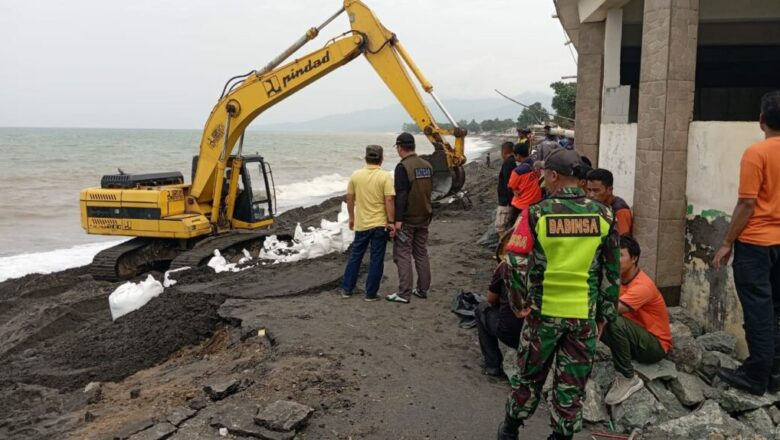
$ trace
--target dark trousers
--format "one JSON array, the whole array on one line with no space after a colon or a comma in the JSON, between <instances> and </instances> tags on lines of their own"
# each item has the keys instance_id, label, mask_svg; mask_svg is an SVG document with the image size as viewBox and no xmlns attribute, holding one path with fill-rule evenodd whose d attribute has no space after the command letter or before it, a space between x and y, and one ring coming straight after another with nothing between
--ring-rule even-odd
<instances>
[{"instance_id":1,"label":"dark trousers","mask_svg":"<svg viewBox=\"0 0 780 440\"><path fill-rule=\"evenodd\" d=\"M405 239L404 241L396 234L393 245L393 258L398 270L399 284L398 296L410 300L413 286L413 264L417 274L417 289L428 293L431 283L431 276L430 265L427 251L428 225L415 226L403 224L401 230Z\"/></svg>"},{"instance_id":2,"label":"dark trousers","mask_svg":"<svg viewBox=\"0 0 780 440\"><path fill-rule=\"evenodd\" d=\"M780 316L780 245L770 246L760 246L736 241L734 248L733 271L736 288L743 312L745 336L749 352L749 356L742 365L743 370L754 380L766 384L771 372L780 373L780 327L778 323Z\"/></svg>"},{"instance_id":3,"label":"dark trousers","mask_svg":"<svg viewBox=\"0 0 780 440\"><path fill-rule=\"evenodd\" d=\"M603 341L611 349L615 370L626 377L633 377L634 371L632 359L644 364L650 364L658 362L664 358L666 354L657 338L640 325L620 315L614 322L607 325L604 330Z\"/></svg>"},{"instance_id":4,"label":"dark trousers","mask_svg":"<svg viewBox=\"0 0 780 440\"><path fill-rule=\"evenodd\" d=\"M510 204L509 207L510 207L510 211L507 220L506 226L507 230L514 228L515 223L517 220L519 216L522 211L519 209Z\"/></svg>"},{"instance_id":5,"label":"dark trousers","mask_svg":"<svg viewBox=\"0 0 780 440\"><path fill-rule=\"evenodd\" d=\"M366 297L375 297L378 292L383 273L384 263L384 258L387 241L387 235L385 227L378 227L364 231L356 231L352 249L345 270L342 283L342 288L345 292L352 293L355 288L361 263L366 250L370 247L370 253L369 268L366 283Z\"/></svg>"},{"instance_id":6,"label":"dark trousers","mask_svg":"<svg viewBox=\"0 0 780 440\"><path fill-rule=\"evenodd\" d=\"M477 324L478 335L480 346L485 362L485 368L490 369L500 369L504 360L499 345L499 341L516 350L518 347L523 320L513 316L511 322L502 322L498 306L493 306L486 302L481 302L477 307L475 315L475 320ZM504 321L511 321L508 318Z\"/></svg>"}]
</instances>

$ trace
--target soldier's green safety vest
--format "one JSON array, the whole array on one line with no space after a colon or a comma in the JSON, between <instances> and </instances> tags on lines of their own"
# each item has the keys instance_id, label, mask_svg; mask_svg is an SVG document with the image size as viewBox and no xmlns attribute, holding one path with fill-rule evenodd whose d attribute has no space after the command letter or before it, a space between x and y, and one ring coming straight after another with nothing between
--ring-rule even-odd
<instances>
[{"instance_id":1,"label":"soldier's green safety vest","mask_svg":"<svg viewBox=\"0 0 780 440\"><path fill-rule=\"evenodd\" d=\"M566 318L589 319L589 274L594 255L604 239L609 233L610 225L604 217L595 213L580 213L576 214L544 214L535 226L536 236L545 253L547 264L544 274L541 310L542 315Z\"/></svg>"}]
</instances>

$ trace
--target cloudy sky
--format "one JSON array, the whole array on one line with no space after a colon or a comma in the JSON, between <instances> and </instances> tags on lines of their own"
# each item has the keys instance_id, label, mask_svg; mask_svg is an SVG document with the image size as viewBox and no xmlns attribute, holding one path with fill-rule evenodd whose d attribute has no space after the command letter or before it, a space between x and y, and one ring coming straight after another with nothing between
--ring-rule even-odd
<instances>
[{"instance_id":1,"label":"cloudy sky","mask_svg":"<svg viewBox=\"0 0 780 440\"><path fill-rule=\"evenodd\" d=\"M115 127L140 128L199 128L204 123L227 78L263 66L306 31L340 9L340 0L130 0L1 0L0 13L0 126ZM552 0L491 0L486 2L433 0L365 0L389 30L394 31L443 99L495 97L494 88L513 94L529 91L549 91L548 84L577 71L558 20L550 18L554 11ZM328 114L388 106L395 101L365 60L357 59L268 111L257 120L269 123L307 120ZM342 15L302 50L302 54L322 46L325 41L349 29L347 17Z\"/></svg>"}]
</instances>

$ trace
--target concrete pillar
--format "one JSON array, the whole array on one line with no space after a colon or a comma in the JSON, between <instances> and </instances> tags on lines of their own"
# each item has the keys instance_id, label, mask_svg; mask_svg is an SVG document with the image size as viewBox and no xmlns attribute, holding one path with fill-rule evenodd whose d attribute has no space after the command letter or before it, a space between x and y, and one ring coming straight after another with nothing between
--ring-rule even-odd
<instances>
[{"instance_id":1,"label":"concrete pillar","mask_svg":"<svg viewBox=\"0 0 780 440\"><path fill-rule=\"evenodd\" d=\"M604 51L604 74L603 85L605 89L612 88L620 86L620 66L622 39L623 8L608 10L605 22Z\"/></svg>"},{"instance_id":2,"label":"concrete pillar","mask_svg":"<svg viewBox=\"0 0 780 440\"><path fill-rule=\"evenodd\" d=\"M620 73L622 40L623 8L608 10L605 22L604 61L604 71L601 124L627 124L629 118L630 86L620 86Z\"/></svg>"},{"instance_id":3,"label":"concrete pillar","mask_svg":"<svg viewBox=\"0 0 780 440\"><path fill-rule=\"evenodd\" d=\"M595 164L598 160L598 148L601 113L605 23L603 22L583 23L579 26L578 47L577 94L575 112L575 140L579 151L589 157Z\"/></svg>"},{"instance_id":4,"label":"concrete pillar","mask_svg":"<svg viewBox=\"0 0 780 440\"><path fill-rule=\"evenodd\" d=\"M686 207L685 193L687 165L688 131L693 112L699 8L699 0L645 0L644 9L640 81L634 204L635 234L642 247L642 266L655 281L668 301L674 304L678 303L683 271Z\"/></svg>"}]
</instances>

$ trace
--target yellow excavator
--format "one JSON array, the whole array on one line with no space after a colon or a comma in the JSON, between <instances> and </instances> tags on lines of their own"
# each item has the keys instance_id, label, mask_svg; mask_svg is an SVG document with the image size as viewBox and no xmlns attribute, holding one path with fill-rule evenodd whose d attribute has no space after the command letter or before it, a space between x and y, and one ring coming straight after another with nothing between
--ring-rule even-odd
<instances>
[{"instance_id":1,"label":"yellow excavator","mask_svg":"<svg viewBox=\"0 0 780 440\"><path fill-rule=\"evenodd\" d=\"M342 8L318 27L310 29L290 47L264 67L228 80L205 125L198 155L193 158L192 184L185 184L181 172L105 175L101 180L101 187L82 189L80 196L81 225L90 234L136 237L98 253L93 260L91 271L95 278L110 280L131 278L146 270L204 265L216 249L234 253L262 242L277 210L271 166L260 156L243 154L244 132L250 123L264 111L313 82L362 55L366 58L435 148L430 155L424 155L432 164L434 171L434 199L460 191L464 183L464 141L467 131L458 125L433 92L433 87L420 71L394 34L385 28L372 11L360 0L344 0ZM329 41L323 48L281 65L291 56L342 13L348 14L352 29ZM452 128L443 128L437 124L413 81L413 75L449 120ZM443 136L454 136L454 146L448 143Z\"/></svg>"}]
</instances>

